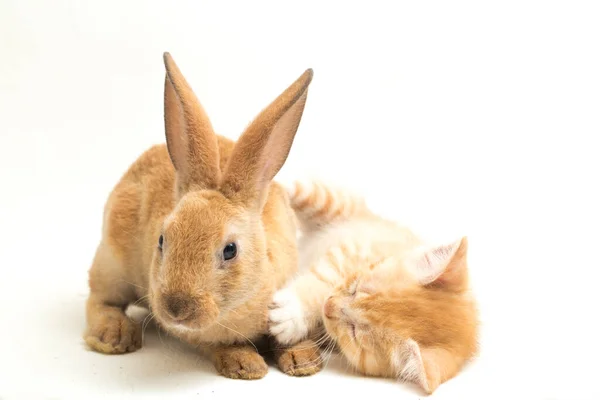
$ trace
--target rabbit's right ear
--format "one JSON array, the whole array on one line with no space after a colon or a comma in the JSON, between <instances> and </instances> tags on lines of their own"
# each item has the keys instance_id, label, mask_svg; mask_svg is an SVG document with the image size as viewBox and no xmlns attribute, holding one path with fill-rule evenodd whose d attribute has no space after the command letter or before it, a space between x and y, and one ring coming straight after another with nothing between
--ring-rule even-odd
<instances>
[{"instance_id":1,"label":"rabbit's right ear","mask_svg":"<svg viewBox=\"0 0 600 400\"><path fill-rule=\"evenodd\" d=\"M166 70L164 100L164 109L165 131L168 151L172 162L176 170L178 189L181 194L194 189L214 189L218 187L220 181L220 177L218 141L210 121L199 101L169 53L165 52L163 56Z\"/></svg>"},{"instance_id":2,"label":"rabbit's right ear","mask_svg":"<svg viewBox=\"0 0 600 400\"><path fill-rule=\"evenodd\" d=\"M246 203L250 206L263 206L270 183L283 165L288 155L303 113L308 91L313 75L312 69L308 69L253 120L238 140L231 154L223 179L221 190L229 198Z\"/></svg>"}]
</instances>

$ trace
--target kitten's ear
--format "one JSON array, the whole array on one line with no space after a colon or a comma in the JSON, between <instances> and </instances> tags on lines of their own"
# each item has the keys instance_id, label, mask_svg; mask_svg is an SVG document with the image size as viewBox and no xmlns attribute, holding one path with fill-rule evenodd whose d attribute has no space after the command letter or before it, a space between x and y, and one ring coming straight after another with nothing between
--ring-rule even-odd
<instances>
[{"instance_id":1,"label":"kitten's ear","mask_svg":"<svg viewBox=\"0 0 600 400\"><path fill-rule=\"evenodd\" d=\"M467 283L467 266L466 257L468 244L466 236L460 240L452 243L439 246L420 248L413 255L408 262L416 274L417 278L422 285L432 285L454 290L465 290Z\"/></svg>"},{"instance_id":2,"label":"kitten's ear","mask_svg":"<svg viewBox=\"0 0 600 400\"><path fill-rule=\"evenodd\" d=\"M447 364L452 362L450 355L446 350L436 349L421 348L413 339L409 339L399 346L392 352L391 363L398 378L402 380L416 383L420 387L428 394L432 394L439 386L442 382L442 371L446 370L449 366Z\"/></svg>"}]
</instances>

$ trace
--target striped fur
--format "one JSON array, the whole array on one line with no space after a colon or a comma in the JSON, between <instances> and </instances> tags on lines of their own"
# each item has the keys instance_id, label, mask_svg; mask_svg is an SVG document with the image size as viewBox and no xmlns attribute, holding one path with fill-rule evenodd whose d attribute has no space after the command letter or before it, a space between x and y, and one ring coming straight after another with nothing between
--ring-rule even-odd
<instances>
[{"instance_id":1,"label":"striped fur","mask_svg":"<svg viewBox=\"0 0 600 400\"><path fill-rule=\"evenodd\" d=\"M291 205L305 230L308 231L320 228L324 226L369 213L363 198L355 194L343 189L334 187L317 181L310 181L302 182L296 181L288 189Z\"/></svg>"}]
</instances>

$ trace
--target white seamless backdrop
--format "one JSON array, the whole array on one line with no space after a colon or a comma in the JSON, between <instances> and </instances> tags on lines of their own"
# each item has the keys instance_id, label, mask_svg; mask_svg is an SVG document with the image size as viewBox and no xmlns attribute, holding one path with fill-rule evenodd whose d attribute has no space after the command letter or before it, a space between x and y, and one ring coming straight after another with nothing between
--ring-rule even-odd
<instances>
[{"instance_id":1,"label":"white seamless backdrop","mask_svg":"<svg viewBox=\"0 0 600 400\"><path fill-rule=\"evenodd\" d=\"M597 321L599 258L598 134L600 130L600 10L597 1L410 2L228 1L79 1L3 0L0 4L0 250L0 398L202 398L322 396L335 389L335 397L422 398L416 387L392 381L353 376L340 360L332 360L324 372L309 378L289 378L273 367L265 379L251 382L233 381L217 376L212 366L176 341L149 330L142 351L124 356L105 356L85 350L82 340L88 268L99 238L104 200L122 173L147 146L164 141L162 52L169 50L187 77L220 133L235 138L255 114L308 67L315 72L303 120L287 162L277 178L283 182L314 175L364 192L373 209L438 240L467 235L470 240L470 264L474 289L480 300L482 321L481 356L456 378L440 387L434 398L479 399L599 399L600 389L596 386L599 331Z\"/></svg>"}]
</instances>

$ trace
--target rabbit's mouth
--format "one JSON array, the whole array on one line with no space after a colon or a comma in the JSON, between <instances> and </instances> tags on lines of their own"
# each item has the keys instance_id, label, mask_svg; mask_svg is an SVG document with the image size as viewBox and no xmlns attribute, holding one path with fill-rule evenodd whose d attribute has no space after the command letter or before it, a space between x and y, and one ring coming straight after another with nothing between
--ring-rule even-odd
<instances>
[{"instance_id":1,"label":"rabbit's mouth","mask_svg":"<svg viewBox=\"0 0 600 400\"><path fill-rule=\"evenodd\" d=\"M168 328L179 333L199 333L203 331L203 329L195 326L180 322L171 322L167 324Z\"/></svg>"},{"instance_id":2,"label":"rabbit's mouth","mask_svg":"<svg viewBox=\"0 0 600 400\"><path fill-rule=\"evenodd\" d=\"M216 319L201 315L200 312L195 313L186 319L175 319L166 313L156 313L157 318L162 325L166 328L181 333L200 333L213 326Z\"/></svg>"},{"instance_id":3,"label":"rabbit's mouth","mask_svg":"<svg viewBox=\"0 0 600 400\"><path fill-rule=\"evenodd\" d=\"M159 321L165 328L169 328L175 331L188 333L195 332L201 332L212 326L219 316L219 310L211 296L193 296L178 292L172 293L162 293L158 296L153 298L155 304L154 313Z\"/></svg>"},{"instance_id":4,"label":"rabbit's mouth","mask_svg":"<svg viewBox=\"0 0 600 400\"><path fill-rule=\"evenodd\" d=\"M196 317L192 316L186 319L175 319L167 315L163 315L161 319L166 326L180 330L191 331L196 331L201 330L200 324L198 322Z\"/></svg>"}]
</instances>

